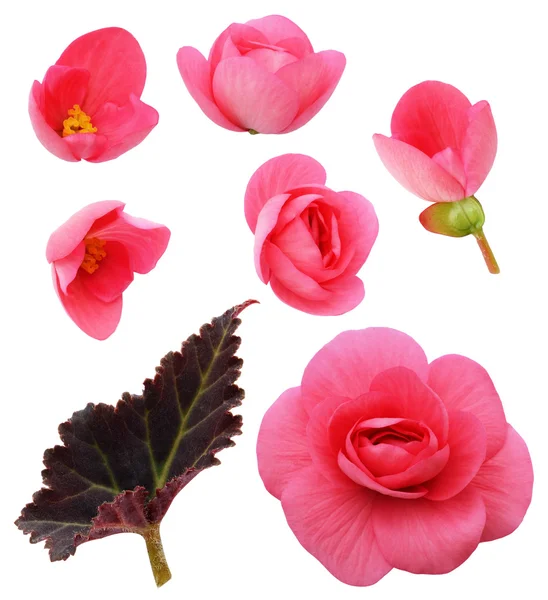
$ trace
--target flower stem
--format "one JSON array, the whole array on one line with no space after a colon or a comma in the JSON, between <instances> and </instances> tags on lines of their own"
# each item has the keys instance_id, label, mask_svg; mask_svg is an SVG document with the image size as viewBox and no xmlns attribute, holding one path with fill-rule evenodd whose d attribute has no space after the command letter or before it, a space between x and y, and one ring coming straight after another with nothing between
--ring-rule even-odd
<instances>
[{"instance_id":1,"label":"flower stem","mask_svg":"<svg viewBox=\"0 0 548 600\"><path fill-rule=\"evenodd\" d=\"M498 265L492 250L486 238L482 228L481 228L473 232L473 234L476 239L486 264L490 273L495 274L500 273L500 269Z\"/></svg>"},{"instance_id":2,"label":"flower stem","mask_svg":"<svg viewBox=\"0 0 548 600\"><path fill-rule=\"evenodd\" d=\"M160 587L171 579L171 574L164 552L159 530L159 523L150 526L143 535L145 539L148 555L155 580L158 587Z\"/></svg>"}]
</instances>

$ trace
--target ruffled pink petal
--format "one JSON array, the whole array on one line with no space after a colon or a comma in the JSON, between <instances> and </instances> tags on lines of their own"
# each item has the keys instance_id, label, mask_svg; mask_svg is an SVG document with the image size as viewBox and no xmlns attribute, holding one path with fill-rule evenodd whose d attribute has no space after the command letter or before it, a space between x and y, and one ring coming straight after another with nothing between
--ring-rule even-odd
<instances>
[{"instance_id":1,"label":"ruffled pink petal","mask_svg":"<svg viewBox=\"0 0 548 600\"><path fill-rule=\"evenodd\" d=\"M99 340L107 339L115 331L121 318L122 306L122 295L118 296L113 302L107 303L100 300L83 285L79 277L76 277L70 285L66 295L60 290L58 279L54 273L54 281L58 295L67 313L77 326L89 336Z\"/></svg>"},{"instance_id":2,"label":"ruffled pink petal","mask_svg":"<svg viewBox=\"0 0 548 600\"><path fill-rule=\"evenodd\" d=\"M265 255L265 243L273 230L276 226L280 213L287 200L291 197L290 194L278 194L269 199L263 207L258 217L256 224L254 250L254 255L255 267L258 275L262 282L266 284L270 279L271 273L269 265Z\"/></svg>"},{"instance_id":3,"label":"ruffled pink petal","mask_svg":"<svg viewBox=\"0 0 548 600\"><path fill-rule=\"evenodd\" d=\"M82 241L69 255L54 262L53 266L59 282L59 286L62 293L66 294L68 286L75 278L84 259L85 253L85 243Z\"/></svg>"},{"instance_id":4,"label":"ruffled pink petal","mask_svg":"<svg viewBox=\"0 0 548 600\"><path fill-rule=\"evenodd\" d=\"M328 294L320 300L314 300L307 298L301 296L286 287L273 275L270 281L272 290L280 300L291 306L309 314L324 316L335 316L344 314L356 308L361 302L365 295L363 283L359 278L354 276L346 277L341 277L334 280L323 283L321 287Z\"/></svg>"},{"instance_id":5,"label":"ruffled pink petal","mask_svg":"<svg viewBox=\"0 0 548 600\"><path fill-rule=\"evenodd\" d=\"M73 108L75 104L82 105L87 92L90 74L86 69L66 67L58 65L54 65L48 69L42 85L44 92L42 111L48 124L56 131L60 134L63 129L63 121L69 117L68 110Z\"/></svg>"},{"instance_id":6,"label":"ruffled pink petal","mask_svg":"<svg viewBox=\"0 0 548 600\"><path fill-rule=\"evenodd\" d=\"M333 93L343 73L346 63L345 55L332 49L314 54L309 54L305 58L282 67L276 74L288 87L297 92L299 99L299 108L295 119L282 132L288 133L301 127L313 118L325 105Z\"/></svg>"},{"instance_id":7,"label":"ruffled pink petal","mask_svg":"<svg viewBox=\"0 0 548 600\"><path fill-rule=\"evenodd\" d=\"M43 112L44 94L42 85L37 80L33 84L29 97L29 114L32 126L38 139L47 150L59 158L67 161L74 162L80 160L75 157L66 141L69 138L64 138L47 123Z\"/></svg>"},{"instance_id":8,"label":"ruffled pink petal","mask_svg":"<svg viewBox=\"0 0 548 600\"><path fill-rule=\"evenodd\" d=\"M530 456L526 444L516 431L509 424L507 436L504 444L497 454L484 463L471 485L480 493L485 503L487 511L487 520L481 541L488 541L500 538L510 534L519 526L523 519L531 501L534 475Z\"/></svg>"},{"instance_id":9,"label":"ruffled pink petal","mask_svg":"<svg viewBox=\"0 0 548 600\"><path fill-rule=\"evenodd\" d=\"M265 204L273 197L307 184L315 184L324 185L326 181L326 172L320 163L308 156L300 154L285 154L271 159L266 162L255 171L247 186L244 203L245 216L250 229L255 232L258 216Z\"/></svg>"},{"instance_id":10,"label":"ruffled pink petal","mask_svg":"<svg viewBox=\"0 0 548 600\"><path fill-rule=\"evenodd\" d=\"M281 233L289 223L301 215L304 210L309 207L309 205L323 199L321 195L317 194L311 194L305 193L301 194L301 190L307 188L297 188L292 190L290 199L284 204L283 209L280 213L274 229L273 230L273 235L276 236Z\"/></svg>"},{"instance_id":11,"label":"ruffled pink petal","mask_svg":"<svg viewBox=\"0 0 548 600\"><path fill-rule=\"evenodd\" d=\"M419 461L404 471L398 473L376 477L376 481L387 488L394 489L401 489L418 485L426 487L425 482L438 475L446 466L449 459L450 449L447 445L430 456Z\"/></svg>"},{"instance_id":12,"label":"ruffled pink petal","mask_svg":"<svg viewBox=\"0 0 548 600\"><path fill-rule=\"evenodd\" d=\"M482 423L487 435L487 443L486 458L488 459L498 452L505 442L507 425L501 401L491 379L483 367L470 359L457 355L445 355L432 362L429 369L428 384L438 395L444 403L448 411L459 411L470 412Z\"/></svg>"},{"instance_id":13,"label":"ruffled pink petal","mask_svg":"<svg viewBox=\"0 0 548 600\"><path fill-rule=\"evenodd\" d=\"M211 81L219 63L228 58L242 56L242 51L248 51L261 45L264 46L269 46L269 41L265 35L257 29L246 24L232 23L229 27L222 32L215 41L210 51L208 59L209 67L209 76Z\"/></svg>"},{"instance_id":14,"label":"ruffled pink petal","mask_svg":"<svg viewBox=\"0 0 548 600\"><path fill-rule=\"evenodd\" d=\"M310 414L310 418L306 428L306 437L309 455L317 470L325 477L335 483L343 483L347 480L347 476L342 472L338 464L338 454L343 445L349 430L344 431L341 436L342 442L339 446L332 444L329 434L329 425L334 413L342 406L349 402L350 398L340 397L331 397L318 404Z\"/></svg>"},{"instance_id":15,"label":"ruffled pink petal","mask_svg":"<svg viewBox=\"0 0 548 600\"><path fill-rule=\"evenodd\" d=\"M141 143L158 123L159 116L156 110L143 102L136 96L130 95L129 102L120 107L112 103L105 103L94 116L93 123L100 134L106 137L106 145L100 154L91 158L91 162L102 162L116 158L127 151Z\"/></svg>"},{"instance_id":16,"label":"ruffled pink petal","mask_svg":"<svg viewBox=\"0 0 548 600\"><path fill-rule=\"evenodd\" d=\"M314 556L338 579L350 585L365 586L374 584L390 571L391 567L379 550L373 530L371 521L374 493L354 485L347 486L336 486L327 481L311 466L302 470L292 478L282 494L282 504L288 524L303 547Z\"/></svg>"},{"instance_id":17,"label":"ruffled pink petal","mask_svg":"<svg viewBox=\"0 0 548 600\"><path fill-rule=\"evenodd\" d=\"M52 233L49 239L46 250L46 258L50 263L65 257L76 249L82 241L96 220L115 210L121 210L126 205L122 202L116 201L101 201L90 204L76 213Z\"/></svg>"},{"instance_id":18,"label":"ruffled pink petal","mask_svg":"<svg viewBox=\"0 0 548 600\"><path fill-rule=\"evenodd\" d=\"M448 446L450 450L449 460L443 471L430 481L424 484L429 490L428 499L442 501L454 496L463 490L472 480L478 472L485 459L486 445L486 434L483 425L473 414L461 411L449 411L449 423Z\"/></svg>"},{"instance_id":19,"label":"ruffled pink petal","mask_svg":"<svg viewBox=\"0 0 548 600\"><path fill-rule=\"evenodd\" d=\"M383 395L390 397L390 401L380 400L377 407L377 402L373 401L367 411L366 417L382 416L387 417L402 417L423 423L431 429L437 437L440 448L447 443L449 424L447 411L443 402L413 371L405 367L394 367L378 374L371 383L370 388L371 392L378 392Z\"/></svg>"},{"instance_id":20,"label":"ruffled pink petal","mask_svg":"<svg viewBox=\"0 0 548 600\"><path fill-rule=\"evenodd\" d=\"M434 155L433 154L432 160L446 171L465 189L466 184L466 176L463 163L459 153L448 147Z\"/></svg>"},{"instance_id":21,"label":"ruffled pink petal","mask_svg":"<svg viewBox=\"0 0 548 600\"><path fill-rule=\"evenodd\" d=\"M490 106L486 101L481 101L470 108L468 112L469 123L462 146L462 156L467 179L466 188L466 196L475 194L487 176L494 162L497 149L497 133Z\"/></svg>"},{"instance_id":22,"label":"ruffled pink petal","mask_svg":"<svg viewBox=\"0 0 548 600\"><path fill-rule=\"evenodd\" d=\"M375 535L381 552L393 567L414 573L440 574L450 572L464 562L478 546L485 523L485 507L481 495L475 490L469 487L458 495L443 502L432 502L426 499L419 499L411 502L385 496L377 495L374 504L372 518Z\"/></svg>"},{"instance_id":23,"label":"ruffled pink petal","mask_svg":"<svg viewBox=\"0 0 548 600\"><path fill-rule=\"evenodd\" d=\"M272 45L278 45L279 42L288 38L298 38L307 44L307 48L309 52L313 52L312 46L307 36L302 29L293 22L285 17L278 15L270 15L265 17L249 21L245 24L263 33Z\"/></svg>"},{"instance_id":24,"label":"ruffled pink petal","mask_svg":"<svg viewBox=\"0 0 548 600\"><path fill-rule=\"evenodd\" d=\"M231 122L221 111L215 102L213 95L208 63L199 51L191 47L182 47L177 54L177 62L180 74L189 92L206 116L218 125L227 129L234 131L244 131L244 129Z\"/></svg>"},{"instance_id":25,"label":"ruffled pink petal","mask_svg":"<svg viewBox=\"0 0 548 600\"><path fill-rule=\"evenodd\" d=\"M148 273L154 268L166 249L172 232L165 226L119 211L115 218L97 222L90 230L89 237L96 237L108 242L119 242L124 245L129 254L130 268L135 272L142 274Z\"/></svg>"},{"instance_id":26,"label":"ruffled pink petal","mask_svg":"<svg viewBox=\"0 0 548 600\"><path fill-rule=\"evenodd\" d=\"M379 483L378 479L374 477L366 467L350 460L342 451L338 455L338 463L341 470L344 473L353 481L357 484L378 493L400 499L413 500L423 497L427 494L427 489L421 486L416 486L401 490L389 488Z\"/></svg>"},{"instance_id":27,"label":"ruffled pink petal","mask_svg":"<svg viewBox=\"0 0 548 600\"><path fill-rule=\"evenodd\" d=\"M290 88L276 75L270 73L255 63L252 59L245 57L236 57L223 60L218 66L213 77L213 93L216 103L229 120L246 130L252 129L264 134L281 132L292 122L298 112L298 98L296 92Z\"/></svg>"},{"instance_id":28,"label":"ruffled pink petal","mask_svg":"<svg viewBox=\"0 0 548 600\"><path fill-rule=\"evenodd\" d=\"M397 181L410 192L428 201L435 202L462 200L465 196L465 190L458 181L423 152L404 142L378 134L374 134L373 138L377 152L386 168Z\"/></svg>"},{"instance_id":29,"label":"ruffled pink petal","mask_svg":"<svg viewBox=\"0 0 548 600\"><path fill-rule=\"evenodd\" d=\"M102 153L106 146L107 141L106 137L100 134L90 133L86 133L84 134L73 134L63 138L63 140L77 160L90 160L95 158Z\"/></svg>"},{"instance_id":30,"label":"ruffled pink petal","mask_svg":"<svg viewBox=\"0 0 548 600\"><path fill-rule=\"evenodd\" d=\"M316 279L313 274L324 270L321 251L312 236L309 227L299 218L294 218L283 228L281 232L272 237L272 242L276 245L298 270Z\"/></svg>"},{"instance_id":31,"label":"ruffled pink petal","mask_svg":"<svg viewBox=\"0 0 548 600\"><path fill-rule=\"evenodd\" d=\"M285 391L268 410L263 418L257 439L257 454L259 473L267 490L279 500L285 487L298 471L311 464L311 458L307 448L306 431L308 416L300 404L300 388L296 387Z\"/></svg>"},{"instance_id":32,"label":"ruffled pink petal","mask_svg":"<svg viewBox=\"0 0 548 600\"><path fill-rule=\"evenodd\" d=\"M317 403L328 397L335 396L346 396L355 398L369 391L371 382L378 373L396 366L404 366L415 372L424 382L428 375L428 363L423 350L411 337L399 331L388 328L369 328L364 330L347 331L340 334L322 348L311 360L305 370L302 381L302 393L304 406L310 412Z\"/></svg>"},{"instance_id":33,"label":"ruffled pink petal","mask_svg":"<svg viewBox=\"0 0 548 600\"><path fill-rule=\"evenodd\" d=\"M92 294L102 301L107 303L113 301L124 292L134 279L133 272L130 266L130 260L127 249L122 243L109 241L103 248L106 253L106 257L99 263L99 267L92 275L83 270L79 275L82 285Z\"/></svg>"},{"instance_id":34,"label":"ruffled pink petal","mask_svg":"<svg viewBox=\"0 0 548 600\"><path fill-rule=\"evenodd\" d=\"M121 106L127 103L131 94L140 97L145 84L146 74L146 64L144 55L140 46L135 38L126 30L114 27L97 30L81 36L71 43L63 53L56 64L85 69L89 71L91 75L87 95L82 108L87 114L93 117L98 108L106 102L112 102Z\"/></svg>"},{"instance_id":35,"label":"ruffled pink petal","mask_svg":"<svg viewBox=\"0 0 548 600\"><path fill-rule=\"evenodd\" d=\"M392 117L391 126L392 136L420 150L430 157L448 147L460 150L468 125L468 110L471 105L468 99L459 90L452 86L438 81L425 81L411 88L402 96L395 109Z\"/></svg>"}]
</instances>

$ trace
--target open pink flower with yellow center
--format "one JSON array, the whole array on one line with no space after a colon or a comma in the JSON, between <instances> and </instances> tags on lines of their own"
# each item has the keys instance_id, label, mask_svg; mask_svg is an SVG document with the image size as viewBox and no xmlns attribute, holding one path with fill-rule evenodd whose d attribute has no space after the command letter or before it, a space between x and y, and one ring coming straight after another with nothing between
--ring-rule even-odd
<instances>
[{"instance_id":1,"label":"open pink flower with yellow center","mask_svg":"<svg viewBox=\"0 0 548 600\"><path fill-rule=\"evenodd\" d=\"M319 351L306 367L300 386L285 391L265 414L258 437L257 450L260 475L268 491L281 500L287 521L300 543L334 575L347 584L361 586L372 585L394 568L416 573L441 574L455 569L471 555L480 542L505 537L519 526L531 501L533 480L531 460L525 442L506 421L500 398L487 372L479 364L461 355L444 355L429 364L422 348L406 334L385 327L343 332Z\"/></svg>"},{"instance_id":2,"label":"open pink flower with yellow center","mask_svg":"<svg viewBox=\"0 0 548 600\"><path fill-rule=\"evenodd\" d=\"M152 270L166 249L171 234L167 227L123 213L124 203L117 201L102 201L88 205L75 214L51 235L46 250L46 258L52 265L53 282L58 295L68 315L88 335L100 340L108 338L115 330L121 318L122 304L122 294L133 280L135 272L143 274Z\"/></svg>"},{"instance_id":3,"label":"open pink flower with yellow center","mask_svg":"<svg viewBox=\"0 0 548 600\"><path fill-rule=\"evenodd\" d=\"M489 102L482 100L473 105L463 93L451 85L437 81L425 81L409 89L399 101L393 113L391 123L391 137L375 134L373 138L378 153L385 166L397 181L408 190L419 197L436 204L425 210L420 217L421 222L427 230L453 237L461 237L471 234L476 238L491 272L498 273L498 266L482 231L485 218L481 205L474 196L484 181L493 165L497 149L497 133Z\"/></svg>"},{"instance_id":4,"label":"open pink flower with yellow center","mask_svg":"<svg viewBox=\"0 0 548 600\"><path fill-rule=\"evenodd\" d=\"M202 110L213 122L229 130L268 134L287 133L300 128L316 115L329 99L338 83L345 67L345 58L342 53L331 50L315 53L307 35L294 23L283 16L272 15L243 24L233 23L218 37L210 51L208 60L194 47L182 47L177 54L177 62L182 78L190 93Z\"/></svg>"},{"instance_id":5,"label":"open pink flower with yellow center","mask_svg":"<svg viewBox=\"0 0 548 600\"><path fill-rule=\"evenodd\" d=\"M146 64L144 55L136 39L126 30L118 28L105 28L86 34L72 42L53 66L49 68L42 83L34 81L29 100L29 112L34 131L44 147L61 159L69 161L87 160L91 162L102 162L116 158L140 143L158 123L158 112L140 100L146 77Z\"/></svg>"}]
</instances>

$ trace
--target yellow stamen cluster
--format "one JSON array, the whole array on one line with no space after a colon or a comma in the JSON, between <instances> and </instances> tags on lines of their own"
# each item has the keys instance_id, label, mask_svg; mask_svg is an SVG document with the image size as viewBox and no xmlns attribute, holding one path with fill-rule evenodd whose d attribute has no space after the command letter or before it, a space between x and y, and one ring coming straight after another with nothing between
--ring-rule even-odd
<instances>
[{"instance_id":1,"label":"yellow stamen cluster","mask_svg":"<svg viewBox=\"0 0 548 600\"><path fill-rule=\"evenodd\" d=\"M80 266L83 270L92 275L99 267L99 262L105 258L107 254L103 248L107 242L94 238L85 239L85 256L83 261Z\"/></svg>"},{"instance_id":2,"label":"yellow stamen cluster","mask_svg":"<svg viewBox=\"0 0 548 600\"><path fill-rule=\"evenodd\" d=\"M69 117L63 121L63 129L62 136L65 137L77 133L81 134L88 133L97 133L97 128L92 125L90 117L82 110L78 104L75 104L72 109L67 110Z\"/></svg>"}]
</instances>

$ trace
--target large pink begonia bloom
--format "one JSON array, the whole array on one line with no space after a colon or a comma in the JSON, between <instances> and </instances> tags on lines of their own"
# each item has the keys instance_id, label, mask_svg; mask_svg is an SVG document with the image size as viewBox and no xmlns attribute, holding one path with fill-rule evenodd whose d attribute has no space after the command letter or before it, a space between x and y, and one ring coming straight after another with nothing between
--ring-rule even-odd
<instances>
[{"instance_id":1,"label":"large pink begonia bloom","mask_svg":"<svg viewBox=\"0 0 548 600\"><path fill-rule=\"evenodd\" d=\"M531 501L533 478L532 464L525 442L507 422L501 402L489 375L479 364L460 355L445 355L429 364L421 347L404 333L383 327L343 332L319 351L307 366L300 386L285 391L266 413L259 434L257 447L259 470L267 490L281 501L288 523L302 545L342 582L359 586L373 585L394 567L414 573L448 573L466 560L480 543L508 535L519 526Z\"/></svg>"},{"instance_id":2,"label":"large pink begonia bloom","mask_svg":"<svg viewBox=\"0 0 548 600\"><path fill-rule=\"evenodd\" d=\"M497 148L497 133L490 106L485 100L473 105L456 87L437 81L426 81L413 87L405 93L396 106L391 121L391 138L376 133L373 137L378 154L385 166L398 182L415 195L432 202L448 202L461 200L475 194L487 176L493 164Z\"/></svg>"},{"instance_id":3,"label":"large pink begonia bloom","mask_svg":"<svg viewBox=\"0 0 548 600\"><path fill-rule=\"evenodd\" d=\"M80 37L70 44L55 64L49 68L42 83L35 81L32 87L29 100L29 112L34 131L44 147L59 158L69 161L87 160L91 162L102 162L116 158L142 142L158 122L158 112L140 100L146 77L146 64L144 55L136 39L126 30L114 27L94 31Z\"/></svg>"},{"instance_id":4,"label":"large pink begonia bloom","mask_svg":"<svg viewBox=\"0 0 548 600\"><path fill-rule=\"evenodd\" d=\"M171 234L167 227L139 218L133 217L123 212L124 203L117 201L100 201L84 207L52 233L47 245L46 258L51 263L54 287L67 313L77 326L90 336L99 340L107 339L115 330L120 320L122 308L122 294L132 281L135 273L145 274L152 270L166 249Z\"/></svg>"},{"instance_id":5,"label":"large pink begonia bloom","mask_svg":"<svg viewBox=\"0 0 548 600\"><path fill-rule=\"evenodd\" d=\"M196 48L186 46L180 49L177 55L177 63L185 85L206 116L218 125L233 131L250 131L266 134L288 133L301 127L316 115L331 96L345 68L345 58L342 53L331 50L315 53L307 36L296 24L283 16L273 15L242 24L233 23L218 37L210 51L208 61Z\"/></svg>"},{"instance_id":6,"label":"large pink begonia bloom","mask_svg":"<svg viewBox=\"0 0 548 600\"><path fill-rule=\"evenodd\" d=\"M367 259L378 233L378 221L372 204L365 197L353 192L336 192L325 186L326 176L324 168L315 160L308 156L297 154L286 154L267 161L252 176L245 193L245 215L249 226L255 235L254 253L256 270L263 283L270 284L273 291L282 301L302 311L317 315L339 315L351 310L364 299L364 284L356 275Z\"/></svg>"}]
</instances>

